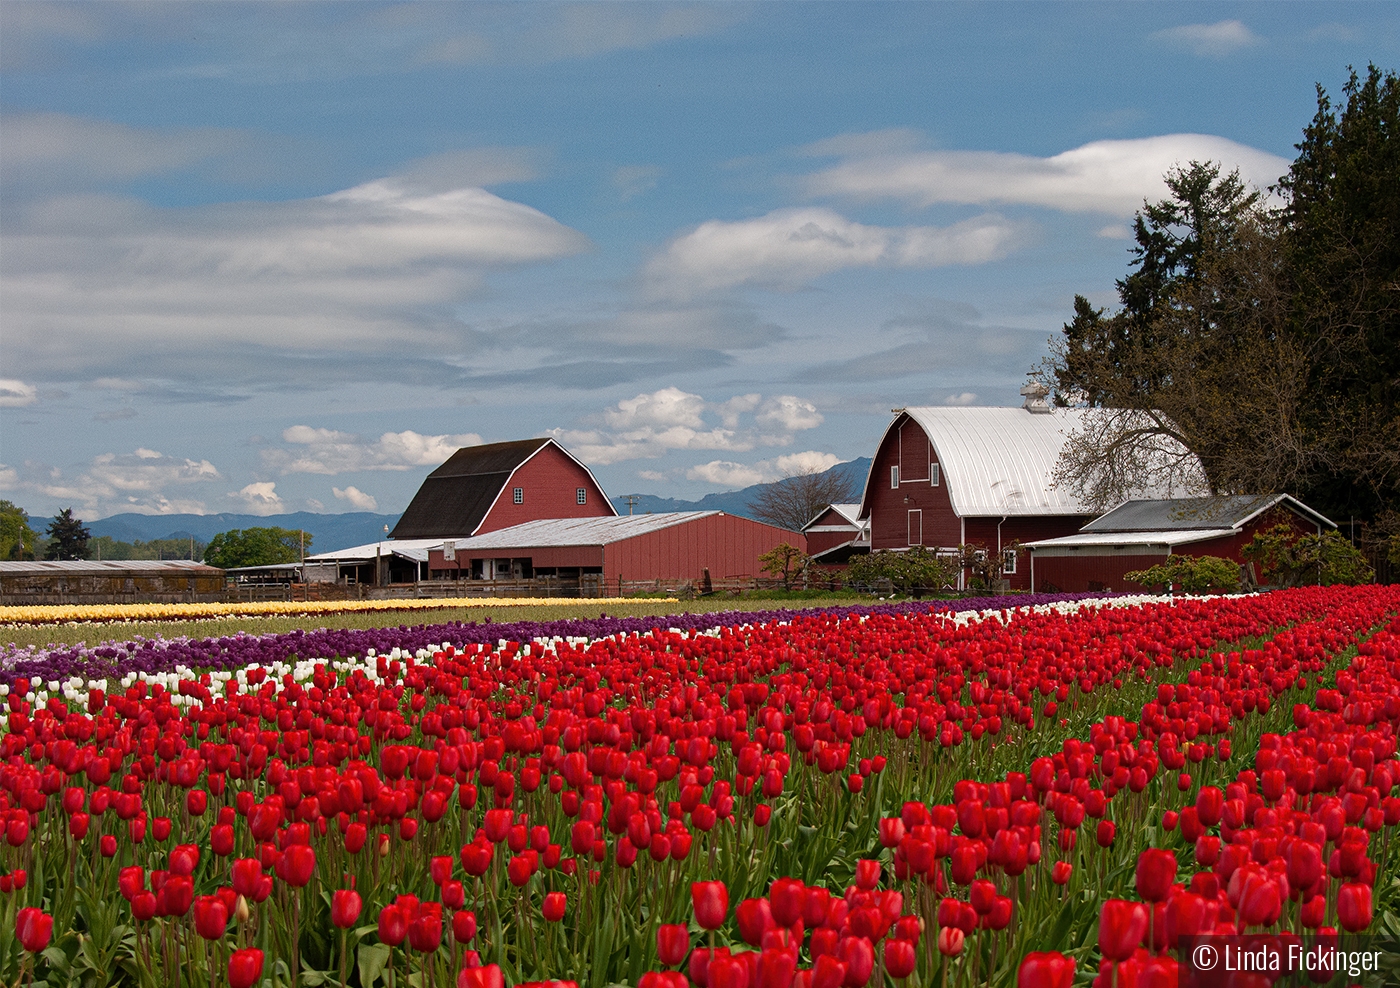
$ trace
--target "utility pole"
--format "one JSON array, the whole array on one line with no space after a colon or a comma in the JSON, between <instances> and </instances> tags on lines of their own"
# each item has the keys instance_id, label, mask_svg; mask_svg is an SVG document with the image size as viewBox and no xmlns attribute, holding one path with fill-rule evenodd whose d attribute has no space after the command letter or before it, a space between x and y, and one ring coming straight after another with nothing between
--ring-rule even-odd
<instances>
[{"instance_id":1,"label":"utility pole","mask_svg":"<svg viewBox=\"0 0 1400 988\"><path fill-rule=\"evenodd\" d=\"M633 515L633 509L639 502L639 496L634 494L629 494L623 498L629 509L629 517Z\"/></svg>"}]
</instances>

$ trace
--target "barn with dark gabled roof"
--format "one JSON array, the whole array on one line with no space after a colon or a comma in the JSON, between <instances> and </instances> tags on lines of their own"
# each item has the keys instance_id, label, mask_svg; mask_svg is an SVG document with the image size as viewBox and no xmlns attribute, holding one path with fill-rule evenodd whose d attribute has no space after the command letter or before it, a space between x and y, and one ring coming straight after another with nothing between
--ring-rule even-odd
<instances>
[{"instance_id":1,"label":"barn with dark gabled roof","mask_svg":"<svg viewBox=\"0 0 1400 988\"><path fill-rule=\"evenodd\" d=\"M429 474L390 535L392 539L457 538L474 536L539 519L613 517L617 514L589 469L550 437L461 448L439 468Z\"/></svg>"}]
</instances>

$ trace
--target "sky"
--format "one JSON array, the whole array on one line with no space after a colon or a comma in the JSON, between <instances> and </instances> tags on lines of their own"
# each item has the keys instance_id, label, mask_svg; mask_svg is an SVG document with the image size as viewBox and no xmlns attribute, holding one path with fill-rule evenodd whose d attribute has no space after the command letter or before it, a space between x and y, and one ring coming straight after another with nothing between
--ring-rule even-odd
<instances>
[{"instance_id":1,"label":"sky","mask_svg":"<svg viewBox=\"0 0 1400 988\"><path fill-rule=\"evenodd\" d=\"M1338 95L1350 65L1400 69L1400 4L632 3L11 3L0 4L0 494L42 519L68 506L88 521L118 513L402 511L426 474L461 445L552 435L589 465L607 492L695 498L871 455L896 406L1009 405L1071 312L1075 293L1107 306L1128 266L1133 211L1164 196L1163 174L1192 160L1216 161L1265 191L1286 171L1321 86Z\"/></svg>"}]
</instances>

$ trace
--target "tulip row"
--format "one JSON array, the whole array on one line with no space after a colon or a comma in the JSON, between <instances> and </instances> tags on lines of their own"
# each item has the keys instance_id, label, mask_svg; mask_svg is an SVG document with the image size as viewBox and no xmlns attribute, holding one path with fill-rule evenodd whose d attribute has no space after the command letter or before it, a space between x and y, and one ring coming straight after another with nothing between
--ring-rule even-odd
<instances>
[{"instance_id":1,"label":"tulip row","mask_svg":"<svg viewBox=\"0 0 1400 988\"><path fill-rule=\"evenodd\" d=\"M451 598L396 598L379 600L200 602L28 605L0 605L0 625L22 625L74 623L201 621L235 617L311 616L344 613L371 613L500 607L500 599L455 597ZM511 598L510 606L558 605L559 598ZM598 604L626 603L626 598L600 598Z\"/></svg>"},{"instance_id":2,"label":"tulip row","mask_svg":"<svg viewBox=\"0 0 1400 988\"><path fill-rule=\"evenodd\" d=\"M111 680L32 684L11 672L0 793L7 842L0 850L0 908L44 910L63 932L41 960L22 942L0 955L6 977L32 961L58 975L100 971L93 984L382 983L411 970L416 983L499 984L560 975L597 987L618 980L677 988L678 925L685 930L686 978L716 988L856 987L884 974L924 982L965 951L954 977L1004 979L1047 916L1060 889L1081 898L1120 885L1112 838L1098 856L1072 840L1086 815L1140 830L1153 803L1179 793L1161 771L1190 765L1203 786L1305 686L1400 602L1392 591L1365 589L1292 591L1246 598L999 611L974 619L924 612L786 614L783 620L722 627L467 643L463 626L437 630L437 648L291 653L235 669L214 663ZM701 892L715 883L739 900L734 927L700 918ZM1227 657L1211 649L1251 639L1265 644ZM709 945L689 950L701 930Z\"/></svg>"}]
</instances>

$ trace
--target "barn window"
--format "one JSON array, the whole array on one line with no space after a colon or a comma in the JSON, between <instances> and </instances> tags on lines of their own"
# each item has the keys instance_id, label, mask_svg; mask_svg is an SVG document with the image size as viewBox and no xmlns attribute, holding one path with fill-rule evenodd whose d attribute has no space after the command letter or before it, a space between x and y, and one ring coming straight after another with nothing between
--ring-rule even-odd
<instances>
[{"instance_id":1,"label":"barn window","mask_svg":"<svg viewBox=\"0 0 1400 988\"><path fill-rule=\"evenodd\" d=\"M899 485L899 469L898 465L892 465L890 469L890 483L891 489L897 489Z\"/></svg>"},{"instance_id":2,"label":"barn window","mask_svg":"<svg viewBox=\"0 0 1400 988\"><path fill-rule=\"evenodd\" d=\"M587 502L587 493L586 488L581 487L576 490L577 505L585 505Z\"/></svg>"},{"instance_id":3,"label":"barn window","mask_svg":"<svg viewBox=\"0 0 1400 988\"><path fill-rule=\"evenodd\" d=\"M939 464L935 463L930 463L929 468L929 478L930 486L939 486Z\"/></svg>"},{"instance_id":4,"label":"barn window","mask_svg":"<svg viewBox=\"0 0 1400 988\"><path fill-rule=\"evenodd\" d=\"M513 488L513 504L523 504L523 488L519 487Z\"/></svg>"},{"instance_id":5,"label":"barn window","mask_svg":"<svg viewBox=\"0 0 1400 988\"><path fill-rule=\"evenodd\" d=\"M1014 575L1016 572L1017 558L1017 552L1014 548L1004 550L1003 557L1003 575Z\"/></svg>"}]
</instances>

